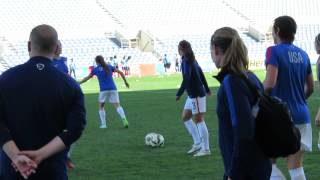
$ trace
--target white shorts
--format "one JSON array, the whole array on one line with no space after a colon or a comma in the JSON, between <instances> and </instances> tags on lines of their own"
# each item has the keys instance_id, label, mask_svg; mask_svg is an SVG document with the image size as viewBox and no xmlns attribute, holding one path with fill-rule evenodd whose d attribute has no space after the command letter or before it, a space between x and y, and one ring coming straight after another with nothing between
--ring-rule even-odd
<instances>
[{"instance_id":1,"label":"white shorts","mask_svg":"<svg viewBox=\"0 0 320 180\"><path fill-rule=\"evenodd\" d=\"M109 103L118 103L120 102L119 99L118 91L116 90L105 90L107 91L102 91L99 93L99 97L98 99L99 103L105 103L106 98L108 98Z\"/></svg>"},{"instance_id":2,"label":"white shorts","mask_svg":"<svg viewBox=\"0 0 320 180\"><path fill-rule=\"evenodd\" d=\"M310 123L306 123L308 124L300 124L294 125L300 130L301 138L301 149L302 151L311 152L312 150L312 128Z\"/></svg>"},{"instance_id":3,"label":"white shorts","mask_svg":"<svg viewBox=\"0 0 320 180\"><path fill-rule=\"evenodd\" d=\"M185 104L184 109L189 110L191 110L193 115L195 114L202 113L206 112L206 97L204 96L205 97L190 98L188 97Z\"/></svg>"}]
</instances>

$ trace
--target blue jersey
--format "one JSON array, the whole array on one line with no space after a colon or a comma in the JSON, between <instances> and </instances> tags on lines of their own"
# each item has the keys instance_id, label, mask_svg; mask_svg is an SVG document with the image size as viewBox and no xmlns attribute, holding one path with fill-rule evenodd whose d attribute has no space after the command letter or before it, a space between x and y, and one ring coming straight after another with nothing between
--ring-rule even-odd
<instances>
[{"instance_id":1,"label":"blue jersey","mask_svg":"<svg viewBox=\"0 0 320 180\"><path fill-rule=\"evenodd\" d=\"M257 99L243 80L239 77L235 75L231 75L230 73L220 73L216 78L221 84L221 85L217 93L217 105L216 110L218 118L219 136L219 144L220 150L224 164L225 174L233 179L246 179L245 176L256 174L256 176L258 171L262 177L259 178L264 179L262 174L268 174L271 170L271 164L269 158L265 156L256 143L254 138L255 130L254 126L255 124L255 120L251 114L252 107L255 103ZM262 91L263 86L256 76L252 73L248 73L248 79Z\"/></svg>"},{"instance_id":2,"label":"blue jersey","mask_svg":"<svg viewBox=\"0 0 320 180\"><path fill-rule=\"evenodd\" d=\"M176 95L180 97L183 93L185 89L186 90L188 95L190 98L203 97L208 93L210 92L207 82L201 68L200 67L197 62L198 61L193 61L190 63L184 58L182 62L182 70L183 80L181 85Z\"/></svg>"},{"instance_id":3,"label":"blue jersey","mask_svg":"<svg viewBox=\"0 0 320 180\"><path fill-rule=\"evenodd\" d=\"M100 65L94 68L91 73L92 75L96 75L98 79L100 88L100 91L111 90L115 90L117 89L112 77L112 73L114 72L116 68L115 67L108 64L107 67L109 68L109 72L107 74L105 71L101 65L100 67Z\"/></svg>"},{"instance_id":4,"label":"blue jersey","mask_svg":"<svg viewBox=\"0 0 320 180\"><path fill-rule=\"evenodd\" d=\"M52 62L53 62L53 66L54 66L59 70L64 73L68 74L67 59L68 58L64 57L60 56L62 57L54 58Z\"/></svg>"},{"instance_id":5,"label":"blue jersey","mask_svg":"<svg viewBox=\"0 0 320 180\"><path fill-rule=\"evenodd\" d=\"M270 64L278 68L278 72L277 81L275 86L272 90L271 95L279 98L283 101L286 102L291 113L295 124L299 124L310 123L310 116L306 100L305 93L305 86L307 78L312 72L309 58L306 52L292 44L287 44L283 43L278 45L274 46L268 48L266 54L266 65Z\"/></svg>"}]
</instances>

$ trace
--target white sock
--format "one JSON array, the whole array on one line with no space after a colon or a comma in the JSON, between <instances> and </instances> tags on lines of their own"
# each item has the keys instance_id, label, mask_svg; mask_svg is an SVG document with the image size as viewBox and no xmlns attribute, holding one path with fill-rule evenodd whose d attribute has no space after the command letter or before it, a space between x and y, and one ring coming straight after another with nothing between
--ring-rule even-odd
<instances>
[{"instance_id":1,"label":"white sock","mask_svg":"<svg viewBox=\"0 0 320 180\"><path fill-rule=\"evenodd\" d=\"M192 119L190 119L186 121L185 120L184 124L187 130L192 137L193 139L194 144L200 144L201 142L201 141L198 130L195 123L194 123Z\"/></svg>"},{"instance_id":2,"label":"white sock","mask_svg":"<svg viewBox=\"0 0 320 180\"><path fill-rule=\"evenodd\" d=\"M291 169L289 171L289 175L290 173L291 180L306 180L306 178L304 172L303 167L299 167L301 168Z\"/></svg>"},{"instance_id":3,"label":"white sock","mask_svg":"<svg viewBox=\"0 0 320 180\"><path fill-rule=\"evenodd\" d=\"M272 171L271 175L270 180L286 180L285 176L283 174L280 169L279 170L276 164L272 164Z\"/></svg>"},{"instance_id":4,"label":"white sock","mask_svg":"<svg viewBox=\"0 0 320 180\"><path fill-rule=\"evenodd\" d=\"M69 149L68 154L67 153L68 158L71 158L71 155L75 146L75 143L71 144L71 145Z\"/></svg>"},{"instance_id":5,"label":"white sock","mask_svg":"<svg viewBox=\"0 0 320 180\"><path fill-rule=\"evenodd\" d=\"M125 113L122 107L120 106L116 109L121 118L121 119L125 119L126 118Z\"/></svg>"},{"instance_id":6,"label":"white sock","mask_svg":"<svg viewBox=\"0 0 320 180\"><path fill-rule=\"evenodd\" d=\"M202 139L202 150L209 150L209 135L207 127L205 122L204 120L199 123L197 123L197 125L201 139Z\"/></svg>"},{"instance_id":7,"label":"white sock","mask_svg":"<svg viewBox=\"0 0 320 180\"><path fill-rule=\"evenodd\" d=\"M106 125L106 115L105 110L99 110L100 121L100 125Z\"/></svg>"}]
</instances>

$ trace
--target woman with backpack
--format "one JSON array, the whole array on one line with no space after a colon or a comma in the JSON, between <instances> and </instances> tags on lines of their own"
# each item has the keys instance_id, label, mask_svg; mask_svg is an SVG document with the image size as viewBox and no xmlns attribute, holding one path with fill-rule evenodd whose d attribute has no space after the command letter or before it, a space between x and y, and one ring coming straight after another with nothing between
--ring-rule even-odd
<instances>
[{"instance_id":1,"label":"woman with backpack","mask_svg":"<svg viewBox=\"0 0 320 180\"><path fill-rule=\"evenodd\" d=\"M221 84L217 94L217 112L219 123L219 144L224 164L224 180L237 180L241 179L246 180L269 180L271 172L271 163L268 157L260 149L255 140L255 119L252 114L252 106L257 102L257 97L253 95L243 78L246 78L263 92L263 86L256 76L248 70L248 54L247 49L237 31L229 27L224 27L215 31L211 38L211 57L216 66L220 70L216 78Z\"/></svg>"},{"instance_id":2,"label":"woman with backpack","mask_svg":"<svg viewBox=\"0 0 320 180\"><path fill-rule=\"evenodd\" d=\"M290 176L292 180L304 180L306 179L303 168L303 157L304 151L312 151L312 131L309 111L306 100L312 93L314 88L313 79L309 57L306 52L293 44L297 27L295 20L291 17L287 16L280 16L274 20L272 31L275 45L268 48L266 54L266 78L264 82L264 86L265 92L275 97L279 98L286 103L292 116L293 122L300 132L301 136L301 150L294 154L287 156L287 164ZM274 163L272 167L272 172L271 179L283 179L284 177L280 170L277 167L274 159Z\"/></svg>"}]
</instances>

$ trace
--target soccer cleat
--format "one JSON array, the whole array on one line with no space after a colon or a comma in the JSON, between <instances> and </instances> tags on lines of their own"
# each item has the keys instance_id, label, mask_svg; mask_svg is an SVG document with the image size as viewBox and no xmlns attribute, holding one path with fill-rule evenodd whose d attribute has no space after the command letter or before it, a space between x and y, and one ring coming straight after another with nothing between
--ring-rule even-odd
<instances>
[{"instance_id":1,"label":"soccer cleat","mask_svg":"<svg viewBox=\"0 0 320 180\"><path fill-rule=\"evenodd\" d=\"M211 151L209 150L201 150L195 154L194 153L194 157L206 156L211 155Z\"/></svg>"},{"instance_id":2,"label":"soccer cleat","mask_svg":"<svg viewBox=\"0 0 320 180\"><path fill-rule=\"evenodd\" d=\"M71 170L75 168L75 166L69 157L66 162L66 167L67 165L68 170Z\"/></svg>"},{"instance_id":3,"label":"soccer cleat","mask_svg":"<svg viewBox=\"0 0 320 180\"><path fill-rule=\"evenodd\" d=\"M128 128L129 126L129 124L126 118L123 119L123 124L124 128Z\"/></svg>"},{"instance_id":4,"label":"soccer cleat","mask_svg":"<svg viewBox=\"0 0 320 180\"><path fill-rule=\"evenodd\" d=\"M201 145L193 145L191 149L186 153L189 154L193 154L197 152L201 149Z\"/></svg>"},{"instance_id":5,"label":"soccer cleat","mask_svg":"<svg viewBox=\"0 0 320 180\"><path fill-rule=\"evenodd\" d=\"M108 127L104 124L102 125L101 124L99 128L101 129L104 129Z\"/></svg>"}]
</instances>

